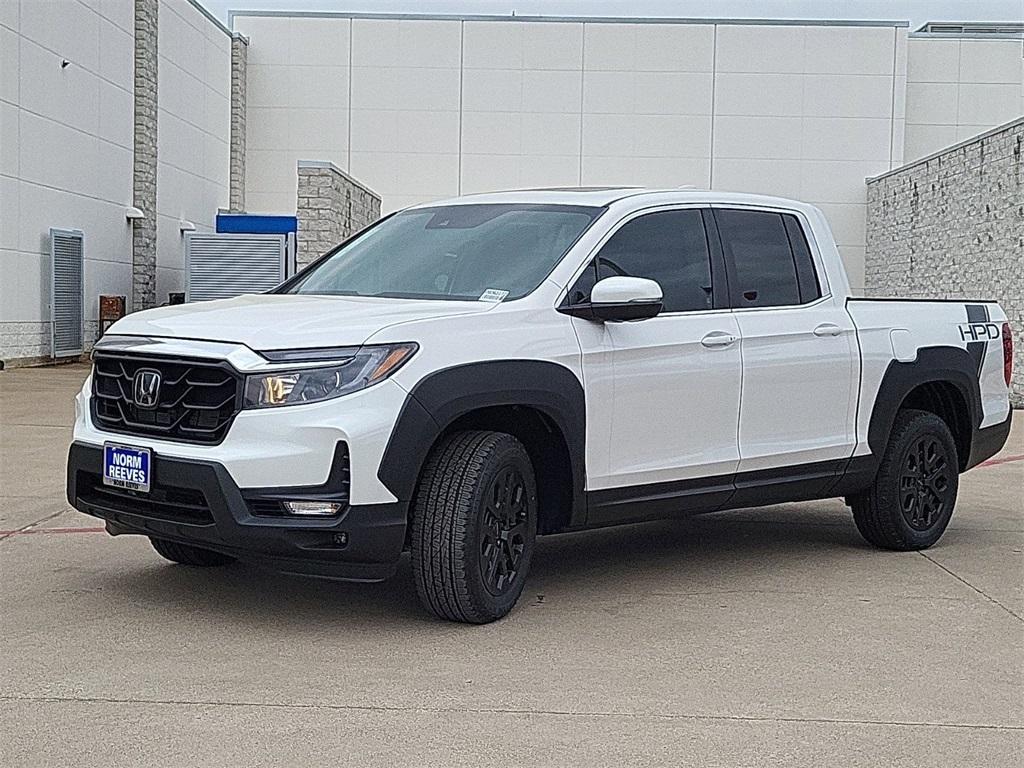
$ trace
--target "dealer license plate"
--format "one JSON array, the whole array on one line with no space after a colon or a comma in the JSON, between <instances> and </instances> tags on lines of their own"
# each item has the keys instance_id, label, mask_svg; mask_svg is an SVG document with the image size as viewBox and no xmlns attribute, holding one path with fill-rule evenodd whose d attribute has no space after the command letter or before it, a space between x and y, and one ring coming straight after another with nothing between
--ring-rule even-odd
<instances>
[{"instance_id":1,"label":"dealer license plate","mask_svg":"<svg viewBox=\"0 0 1024 768\"><path fill-rule=\"evenodd\" d=\"M128 447L118 445L104 444L103 473L103 484L141 492L149 492L151 481L151 453L149 449Z\"/></svg>"}]
</instances>

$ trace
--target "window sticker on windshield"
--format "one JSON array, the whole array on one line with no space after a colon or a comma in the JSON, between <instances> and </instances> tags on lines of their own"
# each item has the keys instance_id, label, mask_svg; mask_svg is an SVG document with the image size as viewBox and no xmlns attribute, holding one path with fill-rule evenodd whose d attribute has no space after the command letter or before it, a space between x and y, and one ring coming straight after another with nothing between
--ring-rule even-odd
<instances>
[{"instance_id":1,"label":"window sticker on windshield","mask_svg":"<svg viewBox=\"0 0 1024 768\"><path fill-rule=\"evenodd\" d=\"M480 301L500 303L510 292L506 290L494 289L486 289L479 299Z\"/></svg>"}]
</instances>

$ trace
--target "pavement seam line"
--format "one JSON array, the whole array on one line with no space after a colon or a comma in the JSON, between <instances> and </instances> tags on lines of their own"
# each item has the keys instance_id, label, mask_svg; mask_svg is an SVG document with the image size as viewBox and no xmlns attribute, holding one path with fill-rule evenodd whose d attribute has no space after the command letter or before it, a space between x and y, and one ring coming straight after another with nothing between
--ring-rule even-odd
<instances>
[{"instance_id":1,"label":"pavement seam line","mask_svg":"<svg viewBox=\"0 0 1024 768\"><path fill-rule=\"evenodd\" d=\"M989 595L954 572L931 557L924 551L917 552L927 560L986 599L1006 612L1019 621L1024 622L1024 616L1019 615L1015 611Z\"/></svg>"},{"instance_id":2,"label":"pavement seam line","mask_svg":"<svg viewBox=\"0 0 1024 768\"><path fill-rule=\"evenodd\" d=\"M442 707L422 707L391 705L371 705L228 701L59 696L25 696L0 694L0 701L17 702L127 704L144 704L168 706L183 706L257 708L308 710L322 709L329 710L392 713L457 714L538 715L550 716L707 721L770 723L776 722L793 723L912 727L1009 731L1024 731L1024 726L986 724L872 720L849 718L807 718L782 716L706 715L675 713L651 713L604 711L580 711L506 708Z\"/></svg>"},{"instance_id":3,"label":"pavement seam line","mask_svg":"<svg viewBox=\"0 0 1024 768\"><path fill-rule=\"evenodd\" d=\"M67 424L43 424L21 423L9 423L2 426L9 427L42 428L51 429L59 429L68 430L69 428Z\"/></svg>"},{"instance_id":4,"label":"pavement seam line","mask_svg":"<svg viewBox=\"0 0 1024 768\"><path fill-rule=\"evenodd\" d=\"M45 516L39 519L29 523L19 528L9 531L5 531L0 537L0 543L16 535L41 524L57 518L65 513L67 509L62 509L58 511Z\"/></svg>"}]
</instances>

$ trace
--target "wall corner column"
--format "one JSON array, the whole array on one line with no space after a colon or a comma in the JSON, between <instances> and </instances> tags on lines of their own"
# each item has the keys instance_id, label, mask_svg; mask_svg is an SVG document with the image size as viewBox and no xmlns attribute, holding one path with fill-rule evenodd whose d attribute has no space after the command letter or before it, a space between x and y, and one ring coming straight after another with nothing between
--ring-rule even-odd
<instances>
[{"instance_id":1,"label":"wall corner column","mask_svg":"<svg viewBox=\"0 0 1024 768\"><path fill-rule=\"evenodd\" d=\"M231 94L230 157L230 179L229 210L236 213L245 211L246 120L247 108L247 59L248 39L239 33L233 33L231 44Z\"/></svg>"},{"instance_id":2,"label":"wall corner column","mask_svg":"<svg viewBox=\"0 0 1024 768\"><path fill-rule=\"evenodd\" d=\"M131 310L136 311L156 306L157 172L158 88L158 12L159 0L134 0L134 80L133 205L142 211L143 217L133 220L132 249L132 285Z\"/></svg>"}]
</instances>

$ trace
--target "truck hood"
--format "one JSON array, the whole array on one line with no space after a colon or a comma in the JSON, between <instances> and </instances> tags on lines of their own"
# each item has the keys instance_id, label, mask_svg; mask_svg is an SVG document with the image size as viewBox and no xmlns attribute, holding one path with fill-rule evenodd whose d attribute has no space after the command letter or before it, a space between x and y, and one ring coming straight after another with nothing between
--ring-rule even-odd
<instances>
[{"instance_id":1,"label":"truck hood","mask_svg":"<svg viewBox=\"0 0 1024 768\"><path fill-rule=\"evenodd\" d=\"M113 334L240 343L254 350L291 349L359 345L385 327L415 320L484 312L497 305L483 302L438 301L363 297L262 294L164 307L131 314L116 322L108 331Z\"/></svg>"}]
</instances>

